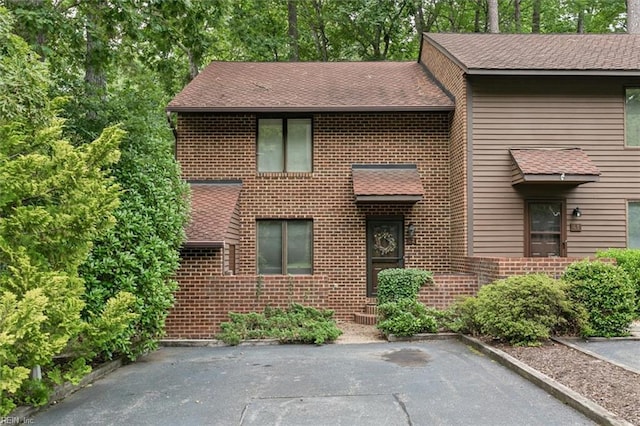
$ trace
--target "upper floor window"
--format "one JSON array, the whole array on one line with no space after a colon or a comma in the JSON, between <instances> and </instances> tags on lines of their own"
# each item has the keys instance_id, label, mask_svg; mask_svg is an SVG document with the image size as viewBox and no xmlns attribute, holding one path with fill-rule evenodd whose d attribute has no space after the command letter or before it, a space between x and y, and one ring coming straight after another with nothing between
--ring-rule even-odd
<instances>
[{"instance_id":1,"label":"upper floor window","mask_svg":"<svg viewBox=\"0 0 640 426\"><path fill-rule=\"evenodd\" d=\"M313 222L309 220L258 220L257 225L257 238L258 274L312 274L313 242Z\"/></svg>"},{"instance_id":2,"label":"upper floor window","mask_svg":"<svg viewBox=\"0 0 640 426\"><path fill-rule=\"evenodd\" d=\"M626 88L625 105L625 140L626 146L633 147L640 147L640 87L633 88Z\"/></svg>"},{"instance_id":3,"label":"upper floor window","mask_svg":"<svg viewBox=\"0 0 640 426\"><path fill-rule=\"evenodd\" d=\"M263 118L258 120L257 164L259 172L312 172L312 118Z\"/></svg>"},{"instance_id":4,"label":"upper floor window","mask_svg":"<svg viewBox=\"0 0 640 426\"><path fill-rule=\"evenodd\" d=\"M634 201L628 203L628 248L640 248L640 201Z\"/></svg>"}]
</instances>

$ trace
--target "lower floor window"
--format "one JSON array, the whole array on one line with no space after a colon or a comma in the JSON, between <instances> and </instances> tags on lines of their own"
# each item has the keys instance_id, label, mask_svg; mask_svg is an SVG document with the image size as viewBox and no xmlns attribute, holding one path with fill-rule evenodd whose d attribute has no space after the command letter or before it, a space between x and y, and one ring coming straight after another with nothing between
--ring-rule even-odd
<instances>
[{"instance_id":1,"label":"lower floor window","mask_svg":"<svg viewBox=\"0 0 640 426\"><path fill-rule=\"evenodd\" d=\"M257 242L258 274L312 274L313 250L313 222L309 220L258 220L257 225Z\"/></svg>"},{"instance_id":2,"label":"lower floor window","mask_svg":"<svg viewBox=\"0 0 640 426\"><path fill-rule=\"evenodd\" d=\"M628 248L640 248L640 201L634 201L628 203Z\"/></svg>"}]
</instances>

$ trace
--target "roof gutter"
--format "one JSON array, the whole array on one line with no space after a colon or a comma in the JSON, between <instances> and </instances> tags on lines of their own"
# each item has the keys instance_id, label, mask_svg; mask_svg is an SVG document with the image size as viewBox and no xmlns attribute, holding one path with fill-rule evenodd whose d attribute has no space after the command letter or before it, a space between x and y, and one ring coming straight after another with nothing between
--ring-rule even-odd
<instances>
[{"instance_id":1,"label":"roof gutter","mask_svg":"<svg viewBox=\"0 0 640 426\"><path fill-rule=\"evenodd\" d=\"M257 107L174 107L170 106L166 108L167 114L174 112L204 112L227 113L272 113L276 112L293 113L312 113L335 112L348 112L352 113L365 112L423 112L454 111L454 105L440 106L365 106L331 107L280 107L276 105L271 106Z\"/></svg>"},{"instance_id":2,"label":"roof gutter","mask_svg":"<svg viewBox=\"0 0 640 426\"><path fill-rule=\"evenodd\" d=\"M543 69L537 70L525 69L527 70L519 69L506 70L492 69L468 69L464 72L469 75L498 76L595 76L618 77L636 77L640 76L640 70L553 70Z\"/></svg>"}]
</instances>

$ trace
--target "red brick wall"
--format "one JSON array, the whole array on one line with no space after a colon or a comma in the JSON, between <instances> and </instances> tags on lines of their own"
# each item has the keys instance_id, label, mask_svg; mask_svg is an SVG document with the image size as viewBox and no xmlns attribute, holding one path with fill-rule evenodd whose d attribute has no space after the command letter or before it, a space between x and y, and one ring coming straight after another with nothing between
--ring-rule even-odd
<instances>
[{"instance_id":1,"label":"red brick wall","mask_svg":"<svg viewBox=\"0 0 640 426\"><path fill-rule=\"evenodd\" d=\"M478 288L478 280L477 276L470 274L436 274L434 277L434 285L427 285L421 288L419 295L419 300L427 306L442 309L446 309L454 302L461 297L468 296L476 296Z\"/></svg>"},{"instance_id":2,"label":"red brick wall","mask_svg":"<svg viewBox=\"0 0 640 426\"><path fill-rule=\"evenodd\" d=\"M449 158L450 176L450 184L449 191L450 195L451 213L450 225L451 229L451 264L452 270L460 272L464 271L464 260L468 253L468 222L467 217L468 201L467 197L468 179L467 167L469 159L467 149L467 88L465 76L463 70L438 50L424 41L421 51L420 62L426 66L428 70L449 92L455 100L455 108L451 118L451 137Z\"/></svg>"},{"instance_id":3,"label":"red brick wall","mask_svg":"<svg viewBox=\"0 0 640 426\"><path fill-rule=\"evenodd\" d=\"M583 259L577 258L562 257L544 258L529 258L515 257L511 258L501 257L469 257L467 260L467 272L477 275L479 284L481 286L496 280L506 278L513 275L522 275L532 273L543 273L558 279L563 273L568 265Z\"/></svg>"},{"instance_id":4,"label":"red brick wall","mask_svg":"<svg viewBox=\"0 0 640 426\"><path fill-rule=\"evenodd\" d=\"M313 114L313 173L256 173L256 117L248 114L231 115L181 114L178 121L178 142L177 155L185 179L242 179L243 186L239 201L240 221L240 241L237 247L238 281L228 278L229 283L255 282L256 266L256 220L264 218L283 219L314 219L314 275L305 279L320 281L330 288L322 305L335 310L338 318L348 318L366 304L366 216L405 216L405 223L414 222L416 229L415 244L405 246L405 266L446 273L450 270L449 181L449 113ZM350 166L355 163L416 163L426 192L423 200L414 205L357 206L354 201ZM207 297L208 309L195 310L183 301L189 291L183 282L197 262L187 259L178 275L182 288L177 297L178 303L169 318L167 330L172 337L183 334L175 321L186 321L190 315L199 322L198 316L226 315L227 304Z\"/></svg>"},{"instance_id":5,"label":"red brick wall","mask_svg":"<svg viewBox=\"0 0 640 426\"><path fill-rule=\"evenodd\" d=\"M177 302L166 322L167 339L212 339L220 330L219 324L229 320L228 312L244 313L251 312L262 312L266 306L285 308L290 303L295 302L323 309L330 308L331 293L336 291L321 275L307 276L260 276L254 275L232 276L211 275L207 277L201 275L187 280L183 279L180 283L180 289L176 295Z\"/></svg>"}]
</instances>

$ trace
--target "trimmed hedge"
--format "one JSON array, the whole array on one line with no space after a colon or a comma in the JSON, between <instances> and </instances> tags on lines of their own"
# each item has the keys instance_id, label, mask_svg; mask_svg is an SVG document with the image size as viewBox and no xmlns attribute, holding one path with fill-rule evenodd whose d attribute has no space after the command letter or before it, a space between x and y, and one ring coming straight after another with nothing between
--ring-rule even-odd
<instances>
[{"instance_id":1,"label":"trimmed hedge","mask_svg":"<svg viewBox=\"0 0 640 426\"><path fill-rule=\"evenodd\" d=\"M414 269L391 268L380 271L378 275L377 304L382 305L389 302L394 302L404 298L416 299L420 288L426 284L433 282L433 274L429 271Z\"/></svg>"},{"instance_id":2,"label":"trimmed hedge","mask_svg":"<svg viewBox=\"0 0 640 426\"><path fill-rule=\"evenodd\" d=\"M640 318L640 249L609 249L597 252L597 257L602 258L610 258L615 259L618 266L626 271L630 278L635 289L635 296L636 310L635 314L636 318Z\"/></svg>"},{"instance_id":3,"label":"trimmed hedge","mask_svg":"<svg viewBox=\"0 0 640 426\"><path fill-rule=\"evenodd\" d=\"M568 294L573 301L587 309L588 319L582 334L586 336L596 336L611 337L628 335L629 327L635 316L636 310L635 290L629 275L623 268L607 263L587 261L582 261L569 265L562 278L570 284Z\"/></svg>"}]
</instances>

